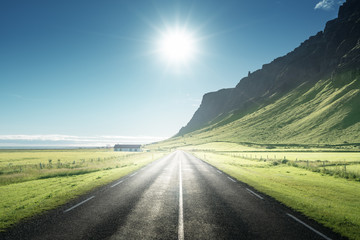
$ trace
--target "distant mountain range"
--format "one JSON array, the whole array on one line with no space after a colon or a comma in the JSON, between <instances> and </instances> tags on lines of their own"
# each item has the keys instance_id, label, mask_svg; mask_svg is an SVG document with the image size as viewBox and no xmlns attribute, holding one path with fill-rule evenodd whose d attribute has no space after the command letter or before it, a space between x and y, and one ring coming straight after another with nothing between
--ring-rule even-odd
<instances>
[{"instance_id":1,"label":"distant mountain range","mask_svg":"<svg viewBox=\"0 0 360 240\"><path fill-rule=\"evenodd\" d=\"M176 137L195 135L207 141L220 141L270 143L304 143L325 144L360 143L360 0L347 0L339 9L338 18L327 22L325 29L307 40L287 55L278 58L242 79L235 88L225 89L205 94L199 107L188 124L180 130Z\"/></svg>"}]
</instances>

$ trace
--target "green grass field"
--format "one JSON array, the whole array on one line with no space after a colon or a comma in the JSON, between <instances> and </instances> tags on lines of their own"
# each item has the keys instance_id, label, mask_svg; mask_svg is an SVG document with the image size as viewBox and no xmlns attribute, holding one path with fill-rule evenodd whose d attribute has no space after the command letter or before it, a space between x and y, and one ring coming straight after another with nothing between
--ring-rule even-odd
<instances>
[{"instance_id":1,"label":"green grass field","mask_svg":"<svg viewBox=\"0 0 360 240\"><path fill-rule=\"evenodd\" d=\"M252 186L258 190L274 198L288 206L298 211L330 228L339 233L351 239L360 239L360 182L343 178L338 175L331 176L322 172L316 172L309 168L294 167L288 162L276 161L257 158L241 157L249 153L220 152L198 151L192 153L235 178ZM344 161L347 160L346 156L340 157L341 153L318 153L314 152L304 156L312 160L321 158L336 161L340 158ZM349 161L353 161L359 157L360 153L349 153ZM304 153L294 152L285 152L291 158L295 158ZM349 165L348 170L359 170L359 165ZM250 154L259 154L259 152L253 152ZM334 156L333 160L330 156Z\"/></svg>"},{"instance_id":2,"label":"green grass field","mask_svg":"<svg viewBox=\"0 0 360 240\"><path fill-rule=\"evenodd\" d=\"M277 145L263 144L245 143L223 142L218 141L201 144L192 144L190 143L185 145L180 141L174 141L173 144L174 148L179 148L190 151L213 151L220 152L218 151L231 152L266 152L270 153L275 152L289 152L294 153L298 152L303 153L321 153L328 152L329 154L334 153L341 157L343 153L358 153L360 150L356 149L340 148L330 146L326 147L322 146L323 147L308 145ZM161 142L153 145L161 149L168 149L167 142ZM322 158L326 155L321 154L317 154ZM360 157L357 155L355 155L355 157ZM156 149L154 147L150 149ZM356 159L360 161L359 158ZM346 159L348 160L348 156Z\"/></svg>"},{"instance_id":3,"label":"green grass field","mask_svg":"<svg viewBox=\"0 0 360 240\"><path fill-rule=\"evenodd\" d=\"M120 178L163 156L165 153L152 153L148 152L140 153L136 153L114 152L113 150L99 149L83 149L79 150L0 150L0 232L25 218L30 217L60 205L95 188Z\"/></svg>"}]
</instances>

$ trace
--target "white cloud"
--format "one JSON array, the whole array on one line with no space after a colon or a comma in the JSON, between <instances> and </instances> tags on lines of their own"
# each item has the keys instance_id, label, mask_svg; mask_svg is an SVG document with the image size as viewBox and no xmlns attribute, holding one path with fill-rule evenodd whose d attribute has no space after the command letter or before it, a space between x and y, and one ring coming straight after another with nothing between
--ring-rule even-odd
<instances>
[{"instance_id":1,"label":"white cloud","mask_svg":"<svg viewBox=\"0 0 360 240\"><path fill-rule=\"evenodd\" d=\"M335 6L338 5L342 4L345 1L343 0L323 0L319 2L318 2L315 7L315 9L331 10L334 9Z\"/></svg>"}]
</instances>

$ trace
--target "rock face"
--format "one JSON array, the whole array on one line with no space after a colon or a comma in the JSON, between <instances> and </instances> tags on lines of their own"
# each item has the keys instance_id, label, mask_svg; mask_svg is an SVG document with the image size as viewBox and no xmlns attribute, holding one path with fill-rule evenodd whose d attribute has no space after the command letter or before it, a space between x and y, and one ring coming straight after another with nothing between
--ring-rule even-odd
<instances>
[{"instance_id":1,"label":"rock face","mask_svg":"<svg viewBox=\"0 0 360 240\"><path fill-rule=\"evenodd\" d=\"M235 88L221 90L205 94L203 98L200 106L188 124L179 131L178 136L200 129L211 124L214 124L230 116L242 116L247 113L254 111L270 103L283 96L293 89L304 83L313 84L322 79L327 79L339 73L350 71L360 72L360 0L348 0L339 8L338 18L327 22L325 29L314 36L311 37L291 52L284 56L276 59L270 63L263 65L262 69L256 71L250 74L239 82Z\"/></svg>"}]
</instances>

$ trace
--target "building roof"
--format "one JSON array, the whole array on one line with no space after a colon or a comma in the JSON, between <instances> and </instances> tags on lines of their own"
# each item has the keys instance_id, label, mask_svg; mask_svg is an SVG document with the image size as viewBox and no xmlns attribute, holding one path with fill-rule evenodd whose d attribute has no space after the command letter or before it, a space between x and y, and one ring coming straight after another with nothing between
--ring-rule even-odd
<instances>
[{"instance_id":1,"label":"building roof","mask_svg":"<svg viewBox=\"0 0 360 240\"><path fill-rule=\"evenodd\" d=\"M117 144L113 147L116 148L139 148L142 146L140 145L129 145L121 144Z\"/></svg>"}]
</instances>

